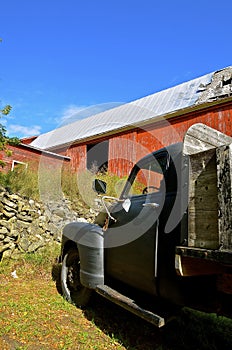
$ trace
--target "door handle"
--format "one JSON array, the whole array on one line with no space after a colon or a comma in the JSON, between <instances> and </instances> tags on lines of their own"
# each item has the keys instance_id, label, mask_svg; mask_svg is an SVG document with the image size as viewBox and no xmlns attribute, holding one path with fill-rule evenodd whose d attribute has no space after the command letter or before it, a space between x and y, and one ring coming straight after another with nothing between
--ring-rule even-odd
<instances>
[{"instance_id":1,"label":"door handle","mask_svg":"<svg viewBox=\"0 0 232 350\"><path fill-rule=\"evenodd\" d=\"M144 203L143 206L146 207L158 208L160 205L157 203L152 203L148 202L150 203Z\"/></svg>"}]
</instances>

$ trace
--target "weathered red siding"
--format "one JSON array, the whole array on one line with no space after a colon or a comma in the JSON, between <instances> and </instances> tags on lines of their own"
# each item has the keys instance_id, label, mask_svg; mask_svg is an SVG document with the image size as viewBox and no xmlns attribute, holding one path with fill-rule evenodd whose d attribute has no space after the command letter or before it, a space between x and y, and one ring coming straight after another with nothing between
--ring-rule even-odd
<instances>
[{"instance_id":1,"label":"weathered red siding","mask_svg":"<svg viewBox=\"0 0 232 350\"><path fill-rule=\"evenodd\" d=\"M3 170L7 171L11 170L13 161L22 162L27 164L34 169L38 169L39 165L43 163L42 165L52 169L60 167L64 164L68 164L70 160L61 157L37 150L27 147L23 145L18 145L16 146L8 146L7 148L12 151L12 155L8 157L4 151L0 151L0 158L4 161L6 165Z\"/></svg>"},{"instance_id":2,"label":"weathered red siding","mask_svg":"<svg viewBox=\"0 0 232 350\"><path fill-rule=\"evenodd\" d=\"M232 104L223 107L219 107L216 109L207 110L196 113L192 113L171 119L161 121L156 124L144 127L143 130L138 131L138 135L137 139L138 143L143 145L150 151L155 150L173 143L182 141L185 133L190 126L196 123L203 123L224 133L231 136L232 134L232 127L231 123L232 117Z\"/></svg>"},{"instance_id":3,"label":"weathered red siding","mask_svg":"<svg viewBox=\"0 0 232 350\"><path fill-rule=\"evenodd\" d=\"M173 143L182 141L187 129L192 125L196 123L203 123L232 137L232 102L225 102L218 105L210 106L201 110L191 112L168 119L163 119L145 126L139 127L112 135L99 139L97 135L95 139L77 144L73 144L67 148L58 148L52 151L61 155L68 156L71 158L68 168L72 171L77 172L86 169L87 165L87 145L109 140L108 165L109 172L114 173L121 177L127 175L135 162L143 156L152 151L156 150ZM13 158L19 161L39 164L42 155L47 158L47 164L53 165L62 163L62 159L46 155L42 152L27 148L28 147L22 145L13 148L13 156L9 158L3 156L10 169ZM67 167L68 162L65 160L64 165Z\"/></svg>"},{"instance_id":4,"label":"weathered red siding","mask_svg":"<svg viewBox=\"0 0 232 350\"><path fill-rule=\"evenodd\" d=\"M80 171L86 169L86 165L87 149L86 145L79 145L77 146L73 145L69 148L68 148L65 155L70 157L71 159L71 164L70 162L71 170L74 171Z\"/></svg>"},{"instance_id":5,"label":"weathered red siding","mask_svg":"<svg viewBox=\"0 0 232 350\"><path fill-rule=\"evenodd\" d=\"M190 126L196 123L203 123L224 133L232 137L232 103L226 104L228 105L211 107L202 111L189 113L175 118L165 120L165 119L138 129L136 131L128 132L122 135L112 137L110 141L109 166L109 171L118 174L119 176L123 176L127 174L135 162L143 156L152 151L157 150L170 144L183 141L183 137Z\"/></svg>"},{"instance_id":6,"label":"weathered red siding","mask_svg":"<svg viewBox=\"0 0 232 350\"><path fill-rule=\"evenodd\" d=\"M112 137L109 142L109 157L108 168L109 172L113 173L119 176L123 176L129 172L133 165L136 161L137 147L137 135L136 131L134 131L118 136Z\"/></svg>"}]
</instances>

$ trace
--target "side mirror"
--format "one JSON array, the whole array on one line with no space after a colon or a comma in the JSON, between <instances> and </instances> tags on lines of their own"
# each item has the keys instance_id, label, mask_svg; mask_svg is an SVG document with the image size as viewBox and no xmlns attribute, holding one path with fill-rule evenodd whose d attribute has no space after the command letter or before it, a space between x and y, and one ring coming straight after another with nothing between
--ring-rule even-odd
<instances>
[{"instance_id":1,"label":"side mirror","mask_svg":"<svg viewBox=\"0 0 232 350\"><path fill-rule=\"evenodd\" d=\"M106 193L106 189L107 185L106 182L103 181L98 179L96 179L93 181L93 185L92 186L94 191L98 193L98 194L102 193L100 194L104 194Z\"/></svg>"}]
</instances>

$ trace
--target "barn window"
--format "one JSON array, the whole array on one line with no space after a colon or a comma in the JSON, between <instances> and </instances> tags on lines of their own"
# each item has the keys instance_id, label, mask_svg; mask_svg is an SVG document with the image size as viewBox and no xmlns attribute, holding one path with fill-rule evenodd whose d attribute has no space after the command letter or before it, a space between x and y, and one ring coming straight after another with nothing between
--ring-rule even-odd
<instances>
[{"instance_id":1,"label":"barn window","mask_svg":"<svg viewBox=\"0 0 232 350\"><path fill-rule=\"evenodd\" d=\"M25 167L26 170L28 166L28 164L27 163L15 160L12 161L11 171L13 171L16 167L20 165L21 166Z\"/></svg>"},{"instance_id":2,"label":"barn window","mask_svg":"<svg viewBox=\"0 0 232 350\"><path fill-rule=\"evenodd\" d=\"M107 171L108 169L108 161L109 145L109 141L104 141L99 143L93 144L88 144L87 147L87 169L95 173L101 171Z\"/></svg>"}]
</instances>

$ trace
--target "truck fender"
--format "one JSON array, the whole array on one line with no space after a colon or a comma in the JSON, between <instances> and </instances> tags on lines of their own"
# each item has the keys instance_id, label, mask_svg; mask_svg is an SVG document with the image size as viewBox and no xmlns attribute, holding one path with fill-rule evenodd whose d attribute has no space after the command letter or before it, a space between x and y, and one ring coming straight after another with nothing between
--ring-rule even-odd
<instances>
[{"instance_id":1,"label":"truck fender","mask_svg":"<svg viewBox=\"0 0 232 350\"><path fill-rule=\"evenodd\" d=\"M77 222L73 222L65 226L63 230L63 240L67 242L70 240L76 243L78 249L80 261L80 280L83 286L88 288L95 289L97 285L101 285L104 284L104 236L102 228L99 226L94 224Z\"/></svg>"}]
</instances>

